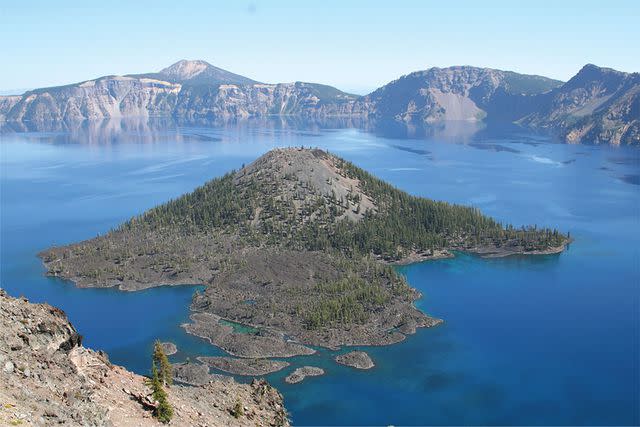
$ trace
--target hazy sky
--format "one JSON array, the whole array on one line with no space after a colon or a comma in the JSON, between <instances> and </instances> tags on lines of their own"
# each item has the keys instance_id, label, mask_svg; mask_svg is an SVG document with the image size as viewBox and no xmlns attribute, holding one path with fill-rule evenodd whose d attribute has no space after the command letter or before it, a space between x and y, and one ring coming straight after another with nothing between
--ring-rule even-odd
<instances>
[{"instance_id":1,"label":"hazy sky","mask_svg":"<svg viewBox=\"0 0 640 427\"><path fill-rule=\"evenodd\" d=\"M33 0L0 0L0 90L30 88L71 83L105 75L156 71L180 59L203 59L219 67L265 82L309 81L327 83L349 91L363 93L409 72L434 66L476 65L544 75L567 80L587 62L627 71L640 71L640 1L562 1L464 1L460 0L384 1L312 0L278 1L104 0L99 1Z\"/></svg>"}]
</instances>

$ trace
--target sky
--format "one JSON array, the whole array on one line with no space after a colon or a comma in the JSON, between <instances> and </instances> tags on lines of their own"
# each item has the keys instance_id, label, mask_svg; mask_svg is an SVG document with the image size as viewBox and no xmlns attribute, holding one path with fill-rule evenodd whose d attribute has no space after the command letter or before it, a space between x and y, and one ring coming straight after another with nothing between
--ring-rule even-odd
<instances>
[{"instance_id":1,"label":"sky","mask_svg":"<svg viewBox=\"0 0 640 427\"><path fill-rule=\"evenodd\" d=\"M67 84L107 75L157 71L181 59L202 59L221 68L264 82L308 81L329 84L350 92L364 94L405 74L435 66L471 65L509 70L567 80L588 62L634 73L640 71L640 1L599 0L509 1L439 1L281 0L178 1L116 0L0 0L0 92Z\"/></svg>"}]
</instances>

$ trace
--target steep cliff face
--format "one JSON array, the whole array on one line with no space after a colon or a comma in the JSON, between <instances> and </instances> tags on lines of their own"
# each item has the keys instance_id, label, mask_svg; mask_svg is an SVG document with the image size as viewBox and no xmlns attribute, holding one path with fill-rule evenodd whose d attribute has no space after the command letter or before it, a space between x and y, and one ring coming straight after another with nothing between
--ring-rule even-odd
<instances>
[{"instance_id":1,"label":"steep cliff face","mask_svg":"<svg viewBox=\"0 0 640 427\"><path fill-rule=\"evenodd\" d=\"M547 101L536 111L522 118L519 123L529 127L553 130L567 142L576 142L587 141L595 143L630 144L640 144L640 73L626 73L589 64L582 68L579 73L564 85L552 91Z\"/></svg>"},{"instance_id":2,"label":"steep cliff face","mask_svg":"<svg viewBox=\"0 0 640 427\"><path fill-rule=\"evenodd\" d=\"M61 310L45 304L31 304L27 300L11 298L0 290L0 425L40 425L153 426L160 425L137 399L147 397L149 390L142 377L110 363L106 354L82 347L80 336ZM254 381L251 385L237 383L230 378L224 381L216 380L202 386L194 387L174 385L168 389L169 402L174 406L174 425L240 426L249 425L288 425L280 394L263 381ZM238 401L244 408L243 414L236 418L230 414Z\"/></svg>"},{"instance_id":3,"label":"steep cliff face","mask_svg":"<svg viewBox=\"0 0 640 427\"><path fill-rule=\"evenodd\" d=\"M357 97L338 90L330 86L301 82L296 83L240 85L232 84L227 84L216 86L199 85L195 86L185 86L181 92L174 113L176 117L189 119L206 118L243 118L255 116L282 115L326 115L351 114L351 106Z\"/></svg>"},{"instance_id":4,"label":"steep cliff face","mask_svg":"<svg viewBox=\"0 0 640 427\"><path fill-rule=\"evenodd\" d=\"M203 61L181 61L156 73L122 76L110 76L71 85L30 91L21 96L0 97L0 119L10 121L31 121L46 122L127 117L173 117L181 119L214 118L224 119L274 115L344 115L353 113L352 103L358 98L330 86L302 82L279 84L262 84L250 79L215 67Z\"/></svg>"},{"instance_id":5,"label":"steep cliff face","mask_svg":"<svg viewBox=\"0 0 640 427\"><path fill-rule=\"evenodd\" d=\"M68 86L40 89L27 92L16 102L10 101L0 102L0 111L4 111L5 119L19 121L50 121L96 119L115 117L170 115L175 104L181 85L153 79L115 76L109 76ZM4 109L5 104L8 109Z\"/></svg>"},{"instance_id":6,"label":"steep cliff face","mask_svg":"<svg viewBox=\"0 0 640 427\"><path fill-rule=\"evenodd\" d=\"M390 118L406 122L432 122L449 120L479 121L488 117L498 116L503 119L513 120L529 107L539 95L559 86L562 82L538 76L531 76L491 69L463 66L459 67L434 68L409 74L378 89L364 99L369 105L370 115L379 118Z\"/></svg>"},{"instance_id":7,"label":"steep cliff face","mask_svg":"<svg viewBox=\"0 0 640 427\"><path fill-rule=\"evenodd\" d=\"M8 112L12 110L15 105L20 101L22 97L18 95L14 96L0 96L0 121L4 121L8 118L5 117Z\"/></svg>"}]
</instances>

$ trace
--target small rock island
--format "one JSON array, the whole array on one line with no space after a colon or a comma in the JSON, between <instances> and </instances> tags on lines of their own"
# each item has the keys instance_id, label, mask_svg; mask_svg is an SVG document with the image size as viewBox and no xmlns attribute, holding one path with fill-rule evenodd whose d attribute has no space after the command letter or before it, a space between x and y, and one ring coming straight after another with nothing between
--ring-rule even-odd
<instances>
[{"instance_id":1,"label":"small rock island","mask_svg":"<svg viewBox=\"0 0 640 427\"><path fill-rule=\"evenodd\" d=\"M373 361L367 353L363 351L353 351L335 357L335 361L340 364L352 367L357 369L361 369L365 370L373 368L375 365Z\"/></svg>"},{"instance_id":2,"label":"small rock island","mask_svg":"<svg viewBox=\"0 0 640 427\"><path fill-rule=\"evenodd\" d=\"M380 180L355 165L319 149L284 148L272 150L249 165L208 182L188 194L147 211L102 236L74 244L51 248L40 253L49 275L67 279L82 287L117 287L128 292L161 285L202 284L206 288L193 296L191 322L183 326L188 332L204 338L234 356L248 358L285 357L315 353L311 346L334 348L345 346L396 344L418 328L435 326L442 321L417 310L413 302L421 296L390 264L453 256L451 251L465 251L491 257L518 254L545 254L561 252L569 241L568 236L551 229L505 225L481 213L478 209L412 196ZM247 327L235 329L233 322Z\"/></svg>"},{"instance_id":3,"label":"small rock island","mask_svg":"<svg viewBox=\"0 0 640 427\"><path fill-rule=\"evenodd\" d=\"M290 365L288 362L265 359L257 359L222 357L199 357L198 360L203 363L218 370L237 375L254 376L261 376L278 371Z\"/></svg>"},{"instance_id":4,"label":"small rock island","mask_svg":"<svg viewBox=\"0 0 640 427\"><path fill-rule=\"evenodd\" d=\"M304 366L294 370L294 371L285 378L285 382L292 384L298 383L302 381L307 377L312 376L319 376L324 375L325 372L322 368L310 366Z\"/></svg>"},{"instance_id":5,"label":"small rock island","mask_svg":"<svg viewBox=\"0 0 640 427\"><path fill-rule=\"evenodd\" d=\"M163 342L161 343L163 350L167 356L175 354L178 350L176 345L174 343L170 342Z\"/></svg>"}]
</instances>

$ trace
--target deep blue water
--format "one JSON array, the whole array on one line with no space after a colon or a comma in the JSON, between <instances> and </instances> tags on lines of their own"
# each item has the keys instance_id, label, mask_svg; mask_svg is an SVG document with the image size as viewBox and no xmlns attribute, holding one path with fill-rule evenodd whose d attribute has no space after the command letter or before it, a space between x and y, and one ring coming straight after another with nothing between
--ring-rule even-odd
<instances>
[{"instance_id":1,"label":"deep blue water","mask_svg":"<svg viewBox=\"0 0 640 427\"><path fill-rule=\"evenodd\" d=\"M156 338L175 341L180 350L173 360L221 352L200 339L185 334L178 325L186 320L193 286L163 287L129 294L113 290L78 289L60 280L45 277L36 252L47 247L93 237L156 204L183 193L278 146L297 145L325 147L410 193L477 206L485 213L517 225L534 223L570 231L576 241L562 255L485 260L460 253L456 258L418 264L399 269L424 295L419 308L446 320L442 326L421 331L396 346L367 348L377 366L366 373L335 364L332 351L293 359L294 364L322 365L328 373L292 386L282 382L290 368L267 378L282 391L295 425L406 424L611 425L640 424L640 185L640 153L639 149L565 145L511 129L475 129L467 125L451 125L426 132L403 128L361 130L324 128L314 125L249 124L220 127L177 127L169 123L128 125L111 122L68 131L0 133L0 284L10 293L63 308L91 348L106 350L113 361L145 374L152 343Z\"/></svg>"}]
</instances>

